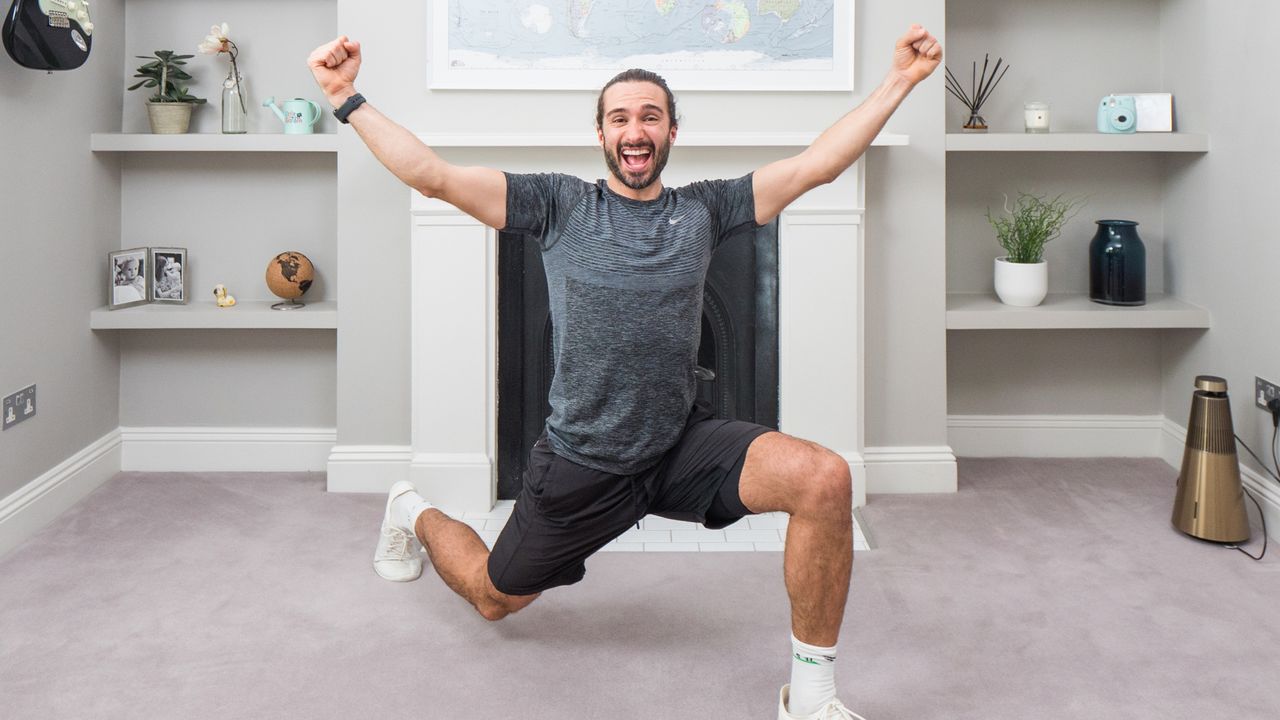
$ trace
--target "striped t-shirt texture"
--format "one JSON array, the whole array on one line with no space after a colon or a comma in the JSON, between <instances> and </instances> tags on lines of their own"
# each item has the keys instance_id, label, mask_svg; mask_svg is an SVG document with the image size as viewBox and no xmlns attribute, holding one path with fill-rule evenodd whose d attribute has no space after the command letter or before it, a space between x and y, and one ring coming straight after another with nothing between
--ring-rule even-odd
<instances>
[{"instance_id":1,"label":"striped t-shirt texture","mask_svg":"<svg viewBox=\"0 0 1280 720\"><path fill-rule=\"evenodd\" d=\"M695 370L700 334L704 282L713 251L723 240L756 228L751 174L732 180L702 181L678 188L664 188L657 200L639 201L617 195L602 179L593 184L562 174L507 175L507 231L533 237L542 249L553 329L554 377L549 395L548 442L557 454L581 465L616 474L632 474L651 467L677 441L696 396Z\"/></svg>"}]
</instances>

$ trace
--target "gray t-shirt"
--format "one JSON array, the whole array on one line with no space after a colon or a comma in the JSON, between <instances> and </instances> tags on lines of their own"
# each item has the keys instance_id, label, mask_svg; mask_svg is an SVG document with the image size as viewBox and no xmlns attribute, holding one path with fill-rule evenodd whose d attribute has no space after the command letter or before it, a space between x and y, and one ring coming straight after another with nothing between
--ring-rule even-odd
<instances>
[{"instance_id":1,"label":"gray t-shirt","mask_svg":"<svg viewBox=\"0 0 1280 720\"><path fill-rule=\"evenodd\" d=\"M696 396L695 368L701 331L703 287L713 250L723 241L740 232L757 229L751 174L736 179L698 182L679 188L664 188L655 201L637 201L616 194L601 179L594 184L562 174L507 175L507 231L536 238L542 249L552 318L555 373L549 395L548 440L554 452L581 465L616 474L632 474L652 466L677 441Z\"/></svg>"}]
</instances>

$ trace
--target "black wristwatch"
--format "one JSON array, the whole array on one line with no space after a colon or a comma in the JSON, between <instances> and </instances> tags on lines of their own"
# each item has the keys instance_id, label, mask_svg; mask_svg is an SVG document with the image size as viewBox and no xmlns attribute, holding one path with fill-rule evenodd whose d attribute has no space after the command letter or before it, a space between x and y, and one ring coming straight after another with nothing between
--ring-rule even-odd
<instances>
[{"instance_id":1,"label":"black wristwatch","mask_svg":"<svg viewBox=\"0 0 1280 720\"><path fill-rule=\"evenodd\" d=\"M357 92L350 97L338 108L334 110L334 115L342 124L349 124L348 116L360 106L366 102L365 98Z\"/></svg>"}]
</instances>

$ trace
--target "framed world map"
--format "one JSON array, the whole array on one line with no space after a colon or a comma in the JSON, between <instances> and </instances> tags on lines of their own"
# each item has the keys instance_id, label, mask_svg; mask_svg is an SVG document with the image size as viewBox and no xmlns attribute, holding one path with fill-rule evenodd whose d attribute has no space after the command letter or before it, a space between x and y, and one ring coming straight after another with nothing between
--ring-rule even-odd
<instances>
[{"instance_id":1,"label":"framed world map","mask_svg":"<svg viewBox=\"0 0 1280 720\"><path fill-rule=\"evenodd\" d=\"M596 90L620 70L639 66L662 74L676 90L771 91L849 91L853 89L853 0L438 0L432 3L429 76L431 89L483 89Z\"/></svg>"}]
</instances>

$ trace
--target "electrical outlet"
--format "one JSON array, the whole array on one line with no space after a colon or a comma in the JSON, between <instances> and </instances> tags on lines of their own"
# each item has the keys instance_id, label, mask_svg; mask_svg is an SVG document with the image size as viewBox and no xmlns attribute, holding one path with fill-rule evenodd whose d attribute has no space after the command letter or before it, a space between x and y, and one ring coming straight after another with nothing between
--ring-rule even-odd
<instances>
[{"instance_id":1,"label":"electrical outlet","mask_svg":"<svg viewBox=\"0 0 1280 720\"><path fill-rule=\"evenodd\" d=\"M1265 380L1259 377L1255 377L1255 403L1260 409L1268 410L1267 403L1271 400L1275 399L1280 400L1280 386Z\"/></svg>"},{"instance_id":2,"label":"electrical outlet","mask_svg":"<svg viewBox=\"0 0 1280 720\"><path fill-rule=\"evenodd\" d=\"M0 408L0 430L7 430L15 425L36 415L36 388L34 384L24 389L5 397Z\"/></svg>"}]
</instances>

